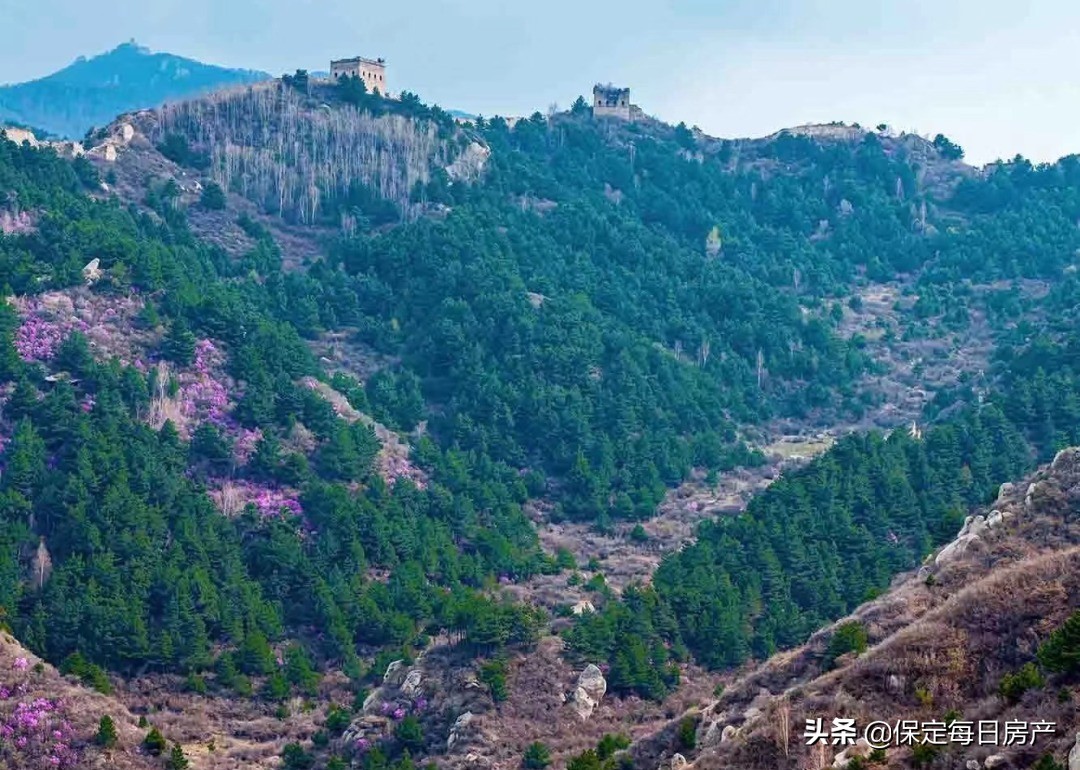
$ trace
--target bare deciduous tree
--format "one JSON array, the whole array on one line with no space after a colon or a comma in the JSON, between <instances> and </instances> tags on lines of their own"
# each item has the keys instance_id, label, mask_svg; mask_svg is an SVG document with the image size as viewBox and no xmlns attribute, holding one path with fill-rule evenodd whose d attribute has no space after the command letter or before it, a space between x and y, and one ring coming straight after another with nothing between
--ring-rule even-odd
<instances>
[{"instance_id":1,"label":"bare deciduous tree","mask_svg":"<svg viewBox=\"0 0 1080 770\"><path fill-rule=\"evenodd\" d=\"M451 143L440 139L436 124L396 114L375 115L347 106L311 110L304 106L304 97L292 89L261 86L238 91L230 91L162 107L156 111L156 124L147 132L151 141L160 142L173 133L184 137L195 152L209 152L210 174L219 184L260 204L266 210L310 224L322 215L327 202L347 196L356 182L369 187L375 194L396 204L408 219L418 211L410 196L417 184L428 184L433 166L447 166L455 149Z\"/></svg>"},{"instance_id":2,"label":"bare deciduous tree","mask_svg":"<svg viewBox=\"0 0 1080 770\"><path fill-rule=\"evenodd\" d=\"M33 584L36 590L41 590L51 574L52 568L52 563L50 554L46 546L45 538L41 537L37 548L31 563L32 577Z\"/></svg>"},{"instance_id":3,"label":"bare deciduous tree","mask_svg":"<svg viewBox=\"0 0 1080 770\"><path fill-rule=\"evenodd\" d=\"M785 698L781 698L777 706L776 713L776 717L777 721L776 725L779 743L785 757L790 756L790 737L791 725L790 718L791 710L789 701Z\"/></svg>"}]
</instances>

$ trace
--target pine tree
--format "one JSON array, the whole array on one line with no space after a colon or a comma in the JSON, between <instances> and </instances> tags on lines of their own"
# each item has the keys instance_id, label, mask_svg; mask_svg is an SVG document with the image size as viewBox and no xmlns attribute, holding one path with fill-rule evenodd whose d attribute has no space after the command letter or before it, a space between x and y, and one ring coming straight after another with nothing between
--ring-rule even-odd
<instances>
[{"instance_id":1,"label":"pine tree","mask_svg":"<svg viewBox=\"0 0 1080 770\"><path fill-rule=\"evenodd\" d=\"M159 756L165 751L167 744L164 738L160 732L156 727L152 727L146 736L143 741L143 746L146 751L153 756Z\"/></svg>"},{"instance_id":2,"label":"pine tree","mask_svg":"<svg viewBox=\"0 0 1080 770\"><path fill-rule=\"evenodd\" d=\"M95 742L100 746L107 749L113 748L117 743L118 737L114 722L109 715L103 715L99 722L99 727L95 737Z\"/></svg>"},{"instance_id":3,"label":"pine tree","mask_svg":"<svg viewBox=\"0 0 1080 770\"><path fill-rule=\"evenodd\" d=\"M550 750L543 742L532 742L526 749L524 753L522 763L525 770L544 770L551 762Z\"/></svg>"},{"instance_id":4,"label":"pine tree","mask_svg":"<svg viewBox=\"0 0 1080 770\"><path fill-rule=\"evenodd\" d=\"M171 751L165 766L166 770L186 770L189 766L189 762L179 744L174 744Z\"/></svg>"},{"instance_id":5,"label":"pine tree","mask_svg":"<svg viewBox=\"0 0 1080 770\"><path fill-rule=\"evenodd\" d=\"M1070 616L1061 626L1051 633L1047 640L1041 645L1038 651L1038 657L1041 664L1050 671L1060 673L1075 673L1080 671L1080 611Z\"/></svg>"}]
</instances>

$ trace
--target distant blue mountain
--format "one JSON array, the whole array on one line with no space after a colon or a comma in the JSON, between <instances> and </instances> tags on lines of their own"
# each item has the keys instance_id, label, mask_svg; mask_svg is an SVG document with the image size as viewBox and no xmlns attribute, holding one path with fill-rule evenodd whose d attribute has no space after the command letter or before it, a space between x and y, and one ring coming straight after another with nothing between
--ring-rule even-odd
<instances>
[{"instance_id":1,"label":"distant blue mountain","mask_svg":"<svg viewBox=\"0 0 1080 770\"><path fill-rule=\"evenodd\" d=\"M157 106L168 101L200 95L228 86L265 81L272 76L262 72L224 68L165 53L152 52L132 41L93 58L81 57L64 69L40 79L24 83L0 87L0 122L31 126L61 137L82 138L90 128L104 126L121 113Z\"/></svg>"}]
</instances>

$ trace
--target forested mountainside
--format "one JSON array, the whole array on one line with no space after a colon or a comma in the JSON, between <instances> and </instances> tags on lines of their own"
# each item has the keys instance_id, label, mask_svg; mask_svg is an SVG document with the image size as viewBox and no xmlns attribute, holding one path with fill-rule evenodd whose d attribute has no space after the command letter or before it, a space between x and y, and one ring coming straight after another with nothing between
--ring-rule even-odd
<instances>
[{"instance_id":1,"label":"forested mountainside","mask_svg":"<svg viewBox=\"0 0 1080 770\"><path fill-rule=\"evenodd\" d=\"M1022 159L980 172L961 164L951 143L856 129L740 142L712 140L681 127L594 120L581 100L568 113L462 124L406 93L396 102L365 94L356 80L332 87L297 75L284 81L124 118L91 138L88 156L67 162L48 150L0 141L0 276L10 298L3 315L0 605L16 639L67 674L108 692L182 743L197 768L268 763L281 750L290 769L359 761L369 770L437 757L458 764L477 752L463 737L498 711L534 653L555 666L602 664L609 698L666 698L689 669L730 667L793 645L881 589L954 533L968 508L1080 435L1075 330L1080 168L1074 157L1036 168ZM542 549L537 530L559 521L602 530L650 519L674 486L713 483L737 466L760 465L781 421L811 430L861 428L804 468L787 472L738 515L703 524L696 544L666 558L650 585L608 590L600 566ZM511 767L532 739L556 740L538 719L487 742L485 761ZM529 601L540 578L584 589L596 610L567 623L568 603ZM917 390L932 424L906 432L912 411L889 412L884 383ZM221 750L205 750L206 732L170 713L243 714L220 723ZM465 672L465 685L433 686L430 668L404 669L416 658ZM930 378L971 337L993 352ZM865 298L885 285L897 300L874 317ZM71 741L84 757L101 753L89 734ZM900 428L887 437L860 430L873 424Z\"/></svg>"},{"instance_id":2,"label":"forested mountainside","mask_svg":"<svg viewBox=\"0 0 1080 770\"><path fill-rule=\"evenodd\" d=\"M0 86L0 122L36 129L58 137L81 139L91 128L106 125L120 113L158 105L170 100L192 97L231 85L242 85L270 79L265 73L219 67L164 53L154 53L131 42L89 59L81 57L70 65L50 75L30 82Z\"/></svg>"}]
</instances>

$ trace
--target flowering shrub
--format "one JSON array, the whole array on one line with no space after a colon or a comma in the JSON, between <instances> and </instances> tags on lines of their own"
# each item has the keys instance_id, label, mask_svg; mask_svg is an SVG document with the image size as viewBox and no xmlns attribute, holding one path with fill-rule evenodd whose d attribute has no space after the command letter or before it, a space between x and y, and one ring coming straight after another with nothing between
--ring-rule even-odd
<instances>
[{"instance_id":1,"label":"flowering shrub","mask_svg":"<svg viewBox=\"0 0 1080 770\"><path fill-rule=\"evenodd\" d=\"M240 512L249 504L253 504L263 518L268 518L302 514L302 507L295 492L256 484L246 481L226 481L217 489L211 491L211 496L226 515L234 515Z\"/></svg>"},{"instance_id":2,"label":"flowering shrub","mask_svg":"<svg viewBox=\"0 0 1080 770\"><path fill-rule=\"evenodd\" d=\"M132 331L132 321L145 305L140 298L96 294L86 289L75 289L15 298L14 305L23 321L15 335L16 351L26 362L44 362L52 359L63 342L71 332L78 331L86 335L92 346L106 356L117 356L123 364L133 360L138 364L138 343L147 336Z\"/></svg>"},{"instance_id":3,"label":"flowering shrub","mask_svg":"<svg viewBox=\"0 0 1080 770\"><path fill-rule=\"evenodd\" d=\"M11 697L27 693L26 682L12 686L0 685L0 765L15 768L73 768L78 766L78 752L72 748L73 731L71 726L64 718L61 702L43 698L13 702ZM12 669L20 673L27 672L30 662L24 657L17 657L12 664Z\"/></svg>"},{"instance_id":4,"label":"flowering shrub","mask_svg":"<svg viewBox=\"0 0 1080 770\"><path fill-rule=\"evenodd\" d=\"M262 439L264 433L259 429L249 430L244 428L240 428L236 436L234 444L234 456L238 465L245 465L254 453L258 441Z\"/></svg>"},{"instance_id":5,"label":"flowering shrub","mask_svg":"<svg viewBox=\"0 0 1080 770\"><path fill-rule=\"evenodd\" d=\"M426 484L424 475L408 458L384 449L380 454L378 465L380 474L389 485L400 479L410 479L420 489L425 488Z\"/></svg>"},{"instance_id":6,"label":"flowering shrub","mask_svg":"<svg viewBox=\"0 0 1080 770\"><path fill-rule=\"evenodd\" d=\"M87 331L88 325L83 321L72 319L59 321L50 319L45 316L38 303L32 301L27 303L30 314L25 318L15 334L15 345L18 355L26 362L40 362L50 360L70 333L74 330Z\"/></svg>"},{"instance_id":7,"label":"flowering shrub","mask_svg":"<svg viewBox=\"0 0 1080 770\"><path fill-rule=\"evenodd\" d=\"M214 377L212 370L213 359L217 349L211 341L205 339L197 342L194 365L194 375L190 382L182 383L180 396L182 410L185 416L201 421L206 420L221 428L231 427L227 415L229 405L228 392L224 384Z\"/></svg>"}]
</instances>

